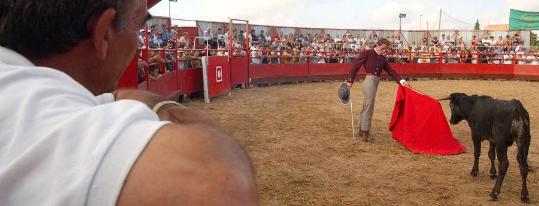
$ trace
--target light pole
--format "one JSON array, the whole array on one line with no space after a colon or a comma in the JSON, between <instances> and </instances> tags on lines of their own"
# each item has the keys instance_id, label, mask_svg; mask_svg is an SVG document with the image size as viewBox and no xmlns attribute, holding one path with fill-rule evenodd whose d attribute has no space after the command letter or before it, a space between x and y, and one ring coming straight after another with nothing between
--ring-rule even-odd
<instances>
[{"instance_id":1,"label":"light pole","mask_svg":"<svg viewBox=\"0 0 539 206\"><path fill-rule=\"evenodd\" d=\"M401 31L401 22L402 18L406 18L406 14L400 13L399 16L399 34Z\"/></svg>"},{"instance_id":2,"label":"light pole","mask_svg":"<svg viewBox=\"0 0 539 206\"><path fill-rule=\"evenodd\" d=\"M169 0L168 5L168 14L169 20L171 17L171 2L177 2L177 0Z\"/></svg>"},{"instance_id":3,"label":"light pole","mask_svg":"<svg viewBox=\"0 0 539 206\"><path fill-rule=\"evenodd\" d=\"M419 28L420 31L421 29L422 19L421 21L422 17L422 14L420 14Z\"/></svg>"}]
</instances>

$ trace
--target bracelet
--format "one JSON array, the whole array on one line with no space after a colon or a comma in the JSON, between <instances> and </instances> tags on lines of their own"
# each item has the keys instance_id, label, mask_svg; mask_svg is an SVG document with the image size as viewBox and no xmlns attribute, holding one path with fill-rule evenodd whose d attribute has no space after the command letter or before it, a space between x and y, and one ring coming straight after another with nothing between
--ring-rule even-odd
<instances>
[{"instance_id":1,"label":"bracelet","mask_svg":"<svg viewBox=\"0 0 539 206\"><path fill-rule=\"evenodd\" d=\"M156 113L163 107L167 105L174 104L172 105L178 106L182 106L182 107L184 106L179 103L175 101L162 101L160 102L159 102L153 106L152 110Z\"/></svg>"}]
</instances>

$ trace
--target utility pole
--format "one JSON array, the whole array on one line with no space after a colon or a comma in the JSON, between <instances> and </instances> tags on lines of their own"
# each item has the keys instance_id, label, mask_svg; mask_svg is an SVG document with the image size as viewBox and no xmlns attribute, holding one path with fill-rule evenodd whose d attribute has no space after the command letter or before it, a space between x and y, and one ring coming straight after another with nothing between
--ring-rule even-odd
<instances>
[{"instance_id":1,"label":"utility pole","mask_svg":"<svg viewBox=\"0 0 539 206\"><path fill-rule=\"evenodd\" d=\"M420 14L419 28L419 30L421 30L422 18L422 14Z\"/></svg>"},{"instance_id":2,"label":"utility pole","mask_svg":"<svg viewBox=\"0 0 539 206\"><path fill-rule=\"evenodd\" d=\"M441 20L442 10L440 7L439 18L439 23L438 27L439 25L438 30L442 29L441 28Z\"/></svg>"}]
</instances>

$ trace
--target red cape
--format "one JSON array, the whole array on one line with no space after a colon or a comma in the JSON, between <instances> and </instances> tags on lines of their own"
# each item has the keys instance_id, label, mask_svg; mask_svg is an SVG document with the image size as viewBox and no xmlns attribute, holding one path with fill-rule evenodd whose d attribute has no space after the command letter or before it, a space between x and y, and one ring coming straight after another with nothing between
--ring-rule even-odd
<instances>
[{"instance_id":1,"label":"red cape","mask_svg":"<svg viewBox=\"0 0 539 206\"><path fill-rule=\"evenodd\" d=\"M431 97L404 86L399 86L397 93L394 109L390 124L390 128L393 138L399 142L413 153L449 155L460 154L465 152L465 148L452 134L449 126L440 104L438 101Z\"/></svg>"}]
</instances>

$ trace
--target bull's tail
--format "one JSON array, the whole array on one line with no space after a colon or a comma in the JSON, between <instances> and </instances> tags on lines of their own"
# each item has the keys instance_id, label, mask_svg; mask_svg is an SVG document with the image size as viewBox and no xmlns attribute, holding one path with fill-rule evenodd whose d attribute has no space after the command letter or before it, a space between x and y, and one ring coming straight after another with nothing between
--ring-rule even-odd
<instances>
[{"instance_id":1,"label":"bull's tail","mask_svg":"<svg viewBox=\"0 0 539 206\"><path fill-rule=\"evenodd\" d=\"M514 101L516 104L516 113L519 118L521 118L521 119L523 123L523 128L522 128L525 134L524 135L530 136L530 122L529 115L527 111L519 100L514 100Z\"/></svg>"}]
</instances>

